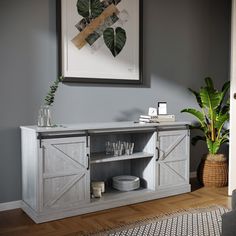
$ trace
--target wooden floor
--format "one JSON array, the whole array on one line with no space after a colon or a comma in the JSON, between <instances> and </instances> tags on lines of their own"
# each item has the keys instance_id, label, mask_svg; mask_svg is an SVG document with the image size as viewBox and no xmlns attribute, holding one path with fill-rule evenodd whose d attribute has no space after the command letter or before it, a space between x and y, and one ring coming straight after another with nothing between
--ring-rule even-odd
<instances>
[{"instance_id":1,"label":"wooden floor","mask_svg":"<svg viewBox=\"0 0 236 236\"><path fill-rule=\"evenodd\" d=\"M134 222L143 219L155 216L168 212L196 207L206 206L214 204L218 204L230 208L231 198L227 196L227 188L219 188L219 189L199 187L194 179L192 186L192 192L185 194L137 204L84 215L41 224L36 224L23 212L19 209L10 211L0 212L0 236L42 236L76 236L81 235L98 230L117 226L126 223Z\"/></svg>"}]
</instances>

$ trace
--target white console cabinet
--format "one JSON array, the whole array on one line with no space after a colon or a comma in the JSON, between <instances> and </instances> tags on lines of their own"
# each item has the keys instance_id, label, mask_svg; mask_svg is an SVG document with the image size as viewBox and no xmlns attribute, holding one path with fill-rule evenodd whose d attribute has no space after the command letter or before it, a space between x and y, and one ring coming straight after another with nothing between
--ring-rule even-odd
<instances>
[{"instance_id":1,"label":"white console cabinet","mask_svg":"<svg viewBox=\"0 0 236 236\"><path fill-rule=\"evenodd\" d=\"M114 122L112 123L95 123L75 125L67 125L50 128L39 128L35 126L27 126L21 127L22 152L22 174L23 210L37 223L53 220L115 207L159 198L184 193L190 191L189 176L189 135L188 122L177 122L142 124L131 122ZM123 192L112 189L111 178L119 175L132 175L140 177L140 188L133 191ZM105 141L115 142L119 140L135 143L133 155L114 156L105 154ZM106 191L101 198L91 198L91 181L105 181Z\"/></svg>"}]
</instances>

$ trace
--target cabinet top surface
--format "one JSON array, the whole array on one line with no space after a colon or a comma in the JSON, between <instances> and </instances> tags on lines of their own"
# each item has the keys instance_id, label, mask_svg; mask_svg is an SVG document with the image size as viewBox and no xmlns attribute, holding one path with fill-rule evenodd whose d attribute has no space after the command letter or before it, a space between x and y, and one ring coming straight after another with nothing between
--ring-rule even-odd
<instances>
[{"instance_id":1,"label":"cabinet top surface","mask_svg":"<svg viewBox=\"0 0 236 236\"><path fill-rule=\"evenodd\" d=\"M190 125L190 122L170 122L150 123L139 123L131 121L127 122L108 122L90 123L70 124L64 124L53 127L45 128L47 127L29 126L22 126L19 128L24 129L29 129L38 133L58 132L77 131L86 131L103 130L116 129L145 128L151 128L164 127L183 126Z\"/></svg>"}]
</instances>

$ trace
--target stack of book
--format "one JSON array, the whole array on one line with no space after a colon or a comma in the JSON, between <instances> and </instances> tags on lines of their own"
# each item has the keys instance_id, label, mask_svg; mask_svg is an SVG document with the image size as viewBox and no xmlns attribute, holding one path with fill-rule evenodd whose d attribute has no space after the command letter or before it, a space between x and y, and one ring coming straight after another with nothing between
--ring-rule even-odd
<instances>
[{"instance_id":1,"label":"stack of book","mask_svg":"<svg viewBox=\"0 0 236 236\"><path fill-rule=\"evenodd\" d=\"M153 116L145 115L140 115L139 122L140 123L152 123L167 122L174 122L175 120L175 115L157 115Z\"/></svg>"}]
</instances>

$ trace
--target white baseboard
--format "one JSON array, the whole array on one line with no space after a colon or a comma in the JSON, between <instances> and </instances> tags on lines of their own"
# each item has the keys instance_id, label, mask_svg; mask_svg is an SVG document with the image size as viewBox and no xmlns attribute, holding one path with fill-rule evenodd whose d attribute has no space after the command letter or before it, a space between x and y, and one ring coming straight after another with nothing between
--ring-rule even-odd
<instances>
[{"instance_id":1,"label":"white baseboard","mask_svg":"<svg viewBox=\"0 0 236 236\"><path fill-rule=\"evenodd\" d=\"M194 172L190 172L190 178L196 178L197 176L197 172L195 170Z\"/></svg>"},{"instance_id":2,"label":"white baseboard","mask_svg":"<svg viewBox=\"0 0 236 236\"><path fill-rule=\"evenodd\" d=\"M22 201L20 200L16 201L8 202L4 203L0 203L0 212L3 211L11 210L14 209L21 208L22 204Z\"/></svg>"}]
</instances>

